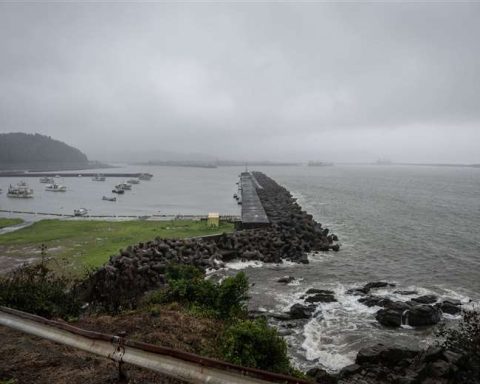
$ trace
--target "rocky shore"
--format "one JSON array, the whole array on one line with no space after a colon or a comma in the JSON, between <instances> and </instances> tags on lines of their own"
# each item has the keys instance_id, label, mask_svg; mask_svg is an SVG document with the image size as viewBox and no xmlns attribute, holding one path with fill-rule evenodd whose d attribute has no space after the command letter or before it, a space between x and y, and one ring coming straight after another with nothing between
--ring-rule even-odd
<instances>
[{"instance_id":1,"label":"rocky shore","mask_svg":"<svg viewBox=\"0 0 480 384\"><path fill-rule=\"evenodd\" d=\"M350 384L354 383L369 384L394 383L403 384L443 384L466 383L475 384L480 382L480 378L471 375L471 364L466 354L439 346L433 346L423 350L403 348L378 344L369 347L363 348L358 352L355 363L344 368L337 374L330 374L319 368L312 369L307 374L318 383L327 384Z\"/></svg>"},{"instance_id":2,"label":"rocky shore","mask_svg":"<svg viewBox=\"0 0 480 384\"><path fill-rule=\"evenodd\" d=\"M120 307L126 305L132 305L143 292L162 286L165 282L164 272L167 265L173 263L194 265L204 269L218 269L223 267L225 262L236 259L244 261L253 260L269 263L281 263L285 260L300 263L308 263L307 252L320 251L339 250L338 238L314 220L312 216L302 210L288 191L263 173L255 172L253 174L259 186L257 192L271 223L269 227L259 229L243 230L211 237L180 240L170 240L158 238L148 242L130 246L110 258L109 262L94 273L81 286L86 300L110 307Z\"/></svg>"}]
</instances>

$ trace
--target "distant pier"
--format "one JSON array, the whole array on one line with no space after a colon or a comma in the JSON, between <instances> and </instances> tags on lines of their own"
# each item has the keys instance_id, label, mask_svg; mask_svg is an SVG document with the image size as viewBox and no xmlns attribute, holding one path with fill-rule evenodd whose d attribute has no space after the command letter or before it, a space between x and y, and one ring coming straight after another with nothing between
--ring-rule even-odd
<instances>
[{"instance_id":1,"label":"distant pier","mask_svg":"<svg viewBox=\"0 0 480 384\"><path fill-rule=\"evenodd\" d=\"M262 188L253 175L249 172L243 172L240 176L240 181L239 186L242 206L241 211L241 222L240 224L242 229L249 229L269 226L270 222L257 193L257 188Z\"/></svg>"},{"instance_id":2,"label":"distant pier","mask_svg":"<svg viewBox=\"0 0 480 384\"><path fill-rule=\"evenodd\" d=\"M103 176L108 177L136 178L138 178L145 173L110 173L88 172L83 173L81 172L70 172L66 173L56 172L13 172L7 171L5 172L0 172L0 177L18 177L23 178L32 177L36 178L47 177L53 177L57 176L64 177L94 177L100 174Z\"/></svg>"}]
</instances>

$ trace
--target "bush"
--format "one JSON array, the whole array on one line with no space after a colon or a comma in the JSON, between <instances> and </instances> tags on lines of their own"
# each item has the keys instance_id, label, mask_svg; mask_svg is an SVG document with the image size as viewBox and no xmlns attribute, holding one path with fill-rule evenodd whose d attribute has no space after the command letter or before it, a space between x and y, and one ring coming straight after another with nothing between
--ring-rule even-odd
<instances>
[{"instance_id":1,"label":"bush","mask_svg":"<svg viewBox=\"0 0 480 384\"><path fill-rule=\"evenodd\" d=\"M471 310L463 312L463 319L459 322L457 326L449 328L441 327L437 333L443 340L442 346L461 354L463 357L460 363L460 368L456 375L459 382L478 382L468 380L480 377L480 312Z\"/></svg>"},{"instance_id":2,"label":"bush","mask_svg":"<svg viewBox=\"0 0 480 384\"><path fill-rule=\"evenodd\" d=\"M166 273L168 286L165 290L152 293L146 303L156 303L179 302L196 308L195 312L213 313L217 317L224 319L240 316L245 313L246 309L245 303L248 298L247 294L248 290L248 280L245 274L242 272L233 277L229 277L225 279L220 283L215 283L210 280L205 280L203 272L192 266L175 265L168 268Z\"/></svg>"},{"instance_id":3,"label":"bush","mask_svg":"<svg viewBox=\"0 0 480 384\"><path fill-rule=\"evenodd\" d=\"M287 346L284 340L280 337L275 329L268 327L267 323L265 319L261 319L239 321L228 328L224 334L221 342L222 348L222 357L229 362L243 366L267 370L279 373L287 374L291 374L293 370L290 364L287 354Z\"/></svg>"},{"instance_id":4,"label":"bush","mask_svg":"<svg viewBox=\"0 0 480 384\"><path fill-rule=\"evenodd\" d=\"M21 267L8 276L0 278L0 305L47 317L75 317L79 315L81 308L81 303L71 289L71 285L69 281L56 275L43 263Z\"/></svg>"}]
</instances>

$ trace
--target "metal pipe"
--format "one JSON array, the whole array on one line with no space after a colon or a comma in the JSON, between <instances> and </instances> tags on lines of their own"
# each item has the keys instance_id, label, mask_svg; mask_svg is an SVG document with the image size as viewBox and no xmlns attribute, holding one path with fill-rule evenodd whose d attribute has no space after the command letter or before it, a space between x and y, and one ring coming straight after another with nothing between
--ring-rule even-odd
<instances>
[{"instance_id":1,"label":"metal pipe","mask_svg":"<svg viewBox=\"0 0 480 384\"><path fill-rule=\"evenodd\" d=\"M300 384L307 383L306 381L255 369L245 368L183 352L143 343L126 340L121 337L84 330L11 309L0 307L0 324L20 331L44 338L57 343L69 346L113 360L120 363L128 363L191 383L232 384L239 384L296 383Z\"/></svg>"}]
</instances>

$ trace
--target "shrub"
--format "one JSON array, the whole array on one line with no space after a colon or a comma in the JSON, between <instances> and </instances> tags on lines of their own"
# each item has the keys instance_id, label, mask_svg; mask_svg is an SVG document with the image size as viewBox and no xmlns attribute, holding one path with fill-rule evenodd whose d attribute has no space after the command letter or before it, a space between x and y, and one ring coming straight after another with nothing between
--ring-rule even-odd
<instances>
[{"instance_id":1,"label":"shrub","mask_svg":"<svg viewBox=\"0 0 480 384\"><path fill-rule=\"evenodd\" d=\"M284 340L280 337L275 329L268 327L267 323L265 319L260 318L255 320L244 320L233 324L226 330L222 338L221 345L221 349L223 359L238 365L267 370L290 375L293 371L287 355L287 346Z\"/></svg>"},{"instance_id":2,"label":"shrub","mask_svg":"<svg viewBox=\"0 0 480 384\"><path fill-rule=\"evenodd\" d=\"M229 277L225 279L220 283L215 283L210 280L205 280L203 272L192 266L175 265L168 268L166 273L168 286L165 290L152 293L146 303L158 303L177 302L189 305L191 307L196 307L195 312L211 313L220 318L226 319L242 315L246 309L245 303L248 298L247 294L248 290L248 280L245 274L242 272L233 277Z\"/></svg>"},{"instance_id":3,"label":"shrub","mask_svg":"<svg viewBox=\"0 0 480 384\"><path fill-rule=\"evenodd\" d=\"M74 317L79 315L81 308L81 303L71 289L71 285L69 281L64 278L58 276L49 269L43 261L38 264L21 267L9 275L0 278L0 305L24 311L46 317Z\"/></svg>"},{"instance_id":4,"label":"shrub","mask_svg":"<svg viewBox=\"0 0 480 384\"><path fill-rule=\"evenodd\" d=\"M476 382L468 380L480 377L480 312L472 310L463 312L463 319L454 327L447 328L446 326L441 327L437 333L443 340L442 345L446 348L462 354L463 358L461 359L459 371L456 374L458 382Z\"/></svg>"}]
</instances>

